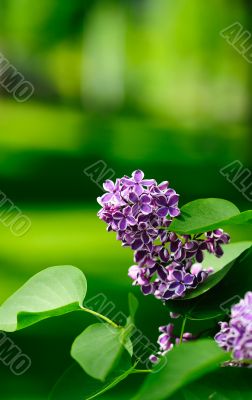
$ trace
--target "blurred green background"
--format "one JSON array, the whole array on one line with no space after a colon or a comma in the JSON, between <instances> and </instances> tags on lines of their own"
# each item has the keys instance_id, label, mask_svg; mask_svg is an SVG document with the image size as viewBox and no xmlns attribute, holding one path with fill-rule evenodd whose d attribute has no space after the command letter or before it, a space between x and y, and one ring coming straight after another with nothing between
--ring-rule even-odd
<instances>
[{"instance_id":1,"label":"blurred green background","mask_svg":"<svg viewBox=\"0 0 252 400\"><path fill-rule=\"evenodd\" d=\"M199 197L219 197L231 200L242 210L251 208L250 204L219 172L220 168L235 160L239 160L251 170L251 66L218 33L237 20L250 31L251 6L249 1L213 0L207 3L200 0L124 0L119 1L75 0L44 0L40 2L29 0L0 0L0 52L34 85L35 91L31 99L24 103L17 103L4 89L0 87L0 188L33 222L30 230L24 237L15 237L8 228L0 224L0 301L2 302L33 274L48 266L70 264L82 269L88 278L88 297L101 292L115 303L118 311L127 312L127 294L132 288L126 271L132 263L132 251L121 248L113 233L107 234L104 223L98 220L96 197L102 194L100 188L83 173L84 169L100 159L120 177L138 168L144 170L147 177L162 180L168 179L181 196L180 205ZM56 381L71 363L69 351L72 340L89 322L97 322L91 317L72 314L48 321L10 336L32 359L32 367L24 376L14 377L6 366L0 365L2 399L7 400L45 400ZM168 323L168 314L154 298L144 298L135 287L134 292L140 299L139 326L155 343L158 325ZM251 238L251 230L237 226L228 228L234 241ZM125 399L130 399L129 387L123 387ZM116 391L103 398L119 398Z\"/></svg>"}]
</instances>

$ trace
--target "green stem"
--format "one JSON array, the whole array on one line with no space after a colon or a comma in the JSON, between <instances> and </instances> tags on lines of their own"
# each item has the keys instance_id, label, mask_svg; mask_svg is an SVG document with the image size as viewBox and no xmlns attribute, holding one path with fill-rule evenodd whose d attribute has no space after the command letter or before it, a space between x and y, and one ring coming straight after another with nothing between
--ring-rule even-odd
<instances>
[{"instance_id":1,"label":"green stem","mask_svg":"<svg viewBox=\"0 0 252 400\"><path fill-rule=\"evenodd\" d=\"M103 320L108 323L115 328L120 328L120 326L115 323L111 320L105 316L97 312L90 309L86 308L82 306L81 305L81 310L91 314L97 317L98 318Z\"/></svg>"},{"instance_id":2,"label":"green stem","mask_svg":"<svg viewBox=\"0 0 252 400\"><path fill-rule=\"evenodd\" d=\"M135 373L150 373L153 371L151 369L147 370L136 369L131 372L132 374Z\"/></svg>"},{"instance_id":3,"label":"green stem","mask_svg":"<svg viewBox=\"0 0 252 400\"><path fill-rule=\"evenodd\" d=\"M186 321L187 320L186 315L183 320L181 330L180 337L180 341L179 343L181 344L183 339L183 335L184 333Z\"/></svg>"}]
</instances>

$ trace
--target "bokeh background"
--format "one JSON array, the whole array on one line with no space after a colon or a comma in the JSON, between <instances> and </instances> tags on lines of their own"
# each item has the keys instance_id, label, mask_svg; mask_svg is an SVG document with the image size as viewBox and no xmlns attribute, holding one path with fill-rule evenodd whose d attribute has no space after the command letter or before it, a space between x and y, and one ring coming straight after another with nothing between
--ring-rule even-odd
<instances>
[{"instance_id":1,"label":"bokeh background","mask_svg":"<svg viewBox=\"0 0 252 400\"><path fill-rule=\"evenodd\" d=\"M232 200L242 211L252 206L219 172L220 168L235 160L239 160L251 170L251 66L220 35L220 31L238 20L247 30L251 30L251 6L249 1L213 0L207 3L200 0L116 0L45 0L38 2L30 0L0 0L0 50L21 73L34 85L35 91L31 99L24 103L17 103L4 89L0 87L0 189L32 220L32 227L24 237L15 237L8 228L0 224L0 301L2 302L36 272L49 266L72 264L82 269L88 278L88 297L101 292L115 303L118 311L127 312L127 294L132 288L126 271L132 263L132 252L121 248L113 233L107 234L104 223L98 220L96 197L102 194L101 189L82 171L100 159L120 177L140 167L148 178L155 178L159 181L167 179L181 196L180 205L197 198L208 197L219 197ZM9 336L32 358L32 367L24 376L14 377L6 366L0 365L1 379L1 397L5 400L37 400L46 399L57 380L71 363L69 351L72 340L88 323L96 322L91 316L73 314L47 321ZM155 342L158 325L168 323L168 315L156 299L144 298L135 287L133 291L138 297L141 305L137 320L144 333ZM229 227L233 241L252 237L250 228ZM120 398L130 399L129 385L123 388ZM119 398L116 391L103 398Z\"/></svg>"}]
</instances>

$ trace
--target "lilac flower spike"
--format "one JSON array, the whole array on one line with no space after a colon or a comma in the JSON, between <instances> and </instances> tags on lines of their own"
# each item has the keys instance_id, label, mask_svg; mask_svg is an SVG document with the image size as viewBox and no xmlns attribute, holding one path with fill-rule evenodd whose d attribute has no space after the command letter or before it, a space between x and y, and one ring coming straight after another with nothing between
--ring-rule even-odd
<instances>
[{"instance_id":1,"label":"lilac flower spike","mask_svg":"<svg viewBox=\"0 0 252 400\"><path fill-rule=\"evenodd\" d=\"M234 361L239 361L241 366L246 364L246 360L252 360L252 292L246 292L244 299L241 299L239 303L235 305L231 308L231 318L229 323L225 322L220 322L220 331L215 335L215 339L219 346L224 350L232 353Z\"/></svg>"},{"instance_id":2,"label":"lilac flower spike","mask_svg":"<svg viewBox=\"0 0 252 400\"><path fill-rule=\"evenodd\" d=\"M143 295L152 295L164 302L171 299L181 298L189 291L194 289L206 279L212 271L210 268L206 269L195 265L202 262L206 251L215 254L218 258L223 254L222 245L228 243L229 235L219 229L203 234L180 236L168 230L173 218L179 216L180 212L178 205L179 197L175 190L169 187L169 181L164 181L158 184L155 179L144 179L144 173L140 170L135 170L131 177L125 176L113 183L110 179L103 184L106 193L97 199L102 207L98 213L99 218L107 223L107 230L117 232L117 240L122 241L122 246L131 248L134 252L135 265L129 269L128 275L133 281L133 285L140 286Z\"/></svg>"}]
</instances>

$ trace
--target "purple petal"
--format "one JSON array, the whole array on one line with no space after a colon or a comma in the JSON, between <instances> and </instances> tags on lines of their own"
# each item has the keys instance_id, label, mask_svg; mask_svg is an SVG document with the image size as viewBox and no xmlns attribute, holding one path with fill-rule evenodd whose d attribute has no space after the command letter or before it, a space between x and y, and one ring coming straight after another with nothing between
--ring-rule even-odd
<instances>
[{"instance_id":1,"label":"purple petal","mask_svg":"<svg viewBox=\"0 0 252 400\"><path fill-rule=\"evenodd\" d=\"M168 189L167 189L165 193L166 196L169 197L174 194L177 194L174 189L170 189L172 188Z\"/></svg>"},{"instance_id":2,"label":"purple petal","mask_svg":"<svg viewBox=\"0 0 252 400\"><path fill-rule=\"evenodd\" d=\"M168 290L164 293L163 298L166 300L171 299L174 295L174 291Z\"/></svg>"},{"instance_id":3,"label":"purple petal","mask_svg":"<svg viewBox=\"0 0 252 400\"><path fill-rule=\"evenodd\" d=\"M158 343L161 345L163 345L167 343L168 340L169 342L170 336L166 333L165 333L161 335L160 336L158 340Z\"/></svg>"},{"instance_id":4,"label":"purple petal","mask_svg":"<svg viewBox=\"0 0 252 400\"><path fill-rule=\"evenodd\" d=\"M169 211L167 207L162 207L157 211L157 215L160 217L166 217L168 215Z\"/></svg>"},{"instance_id":5,"label":"purple petal","mask_svg":"<svg viewBox=\"0 0 252 400\"><path fill-rule=\"evenodd\" d=\"M146 214L146 215L151 213L152 211L151 205L150 207L148 204L142 204L140 208L143 213Z\"/></svg>"},{"instance_id":6,"label":"purple petal","mask_svg":"<svg viewBox=\"0 0 252 400\"><path fill-rule=\"evenodd\" d=\"M161 206L167 206L167 200L165 196L163 195L156 197L156 203Z\"/></svg>"},{"instance_id":7,"label":"purple petal","mask_svg":"<svg viewBox=\"0 0 252 400\"><path fill-rule=\"evenodd\" d=\"M170 248L171 252L176 252L178 249L181 242L179 241L181 240L177 240L172 242L171 241Z\"/></svg>"},{"instance_id":8,"label":"purple petal","mask_svg":"<svg viewBox=\"0 0 252 400\"><path fill-rule=\"evenodd\" d=\"M199 283L203 282L208 276L208 273L205 271L200 271L197 275L197 279Z\"/></svg>"},{"instance_id":9,"label":"purple petal","mask_svg":"<svg viewBox=\"0 0 252 400\"><path fill-rule=\"evenodd\" d=\"M135 262L140 263L138 262L144 261L145 258L147 254L148 253L144 250L140 251L136 251L135 255L134 259L135 257Z\"/></svg>"},{"instance_id":10,"label":"purple petal","mask_svg":"<svg viewBox=\"0 0 252 400\"><path fill-rule=\"evenodd\" d=\"M179 296L180 296L184 293L186 289L185 285L181 283L182 284L178 284L180 285L175 289L175 293Z\"/></svg>"},{"instance_id":11,"label":"purple petal","mask_svg":"<svg viewBox=\"0 0 252 400\"><path fill-rule=\"evenodd\" d=\"M160 265L157 271L158 276L164 281L166 280L167 276L167 272L165 268L161 266Z\"/></svg>"},{"instance_id":12,"label":"purple petal","mask_svg":"<svg viewBox=\"0 0 252 400\"><path fill-rule=\"evenodd\" d=\"M135 218L136 217L140 210L140 207L138 203L137 203L133 205L132 210L132 214Z\"/></svg>"},{"instance_id":13,"label":"purple petal","mask_svg":"<svg viewBox=\"0 0 252 400\"><path fill-rule=\"evenodd\" d=\"M175 291L174 290L181 284L177 281L172 281L174 282L170 283L169 288L169 290Z\"/></svg>"},{"instance_id":14,"label":"purple petal","mask_svg":"<svg viewBox=\"0 0 252 400\"><path fill-rule=\"evenodd\" d=\"M196 275L202 270L202 264L198 263L194 263L191 268L191 274Z\"/></svg>"},{"instance_id":15,"label":"purple petal","mask_svg":"<svg viewBox=\"0 0 252 400\"><path fill-rule=\"evenodd\" d=\"M124 216L126 216L131 215L132 207L131 209L131 205L130 207L129 205L125 207L123 211Z\"/></svg>"},{"instance_id":16,"label":"purple petal","mask_svg":"<svg viewBox=\"0 0 252 400\"><path fill-rule=\"evenodd\" d=\"M179 199L179 195L172 195L168 200L168 204L171 208L172 207L176 204L177 204Z\"/></svg>"},{"instance_id":17,"label":"purple petal","mask_svg":"<svg viewBox=\"0 0 252 400\"><path fill-rule=\"evenodd\" d=\"M142 240L138 239L134 241L131 245L132 250L139 250L143 247L143 243Z\"/></svg>"},{"instance_id":18,"label":"purple petal","mask_svg":"<svg viewBox=\"0 0 252 400\"><path fill-rule=\"evenodd\" d=\"M207 244L204 240L204 242L200 243L199 248L202 250L206 250L207 248Z\"/></svg>"},{"instance_id":19,"label":"purple petal","mask_svg":"<svg viewBox=\"0 0 252 400\"><path fill-rule=\"evenodd\" d=\"M159 359L156 355L153 354L149 356L149 360L154 364L158 363Z\"/></svg>"},{"instance_id":20,"label":"purple petal","mask_svg":"<svg viewBox=\"0 0 252 400\"><path fill-rule=\"evenodd\" d=\"M149 285L145 285L141 286L141 289L144 295L147 295L152 293L152 286L150 283Z\"/></svg>"},{"instance_id":21,"label":"purple petal","mask_svg":"<svg viewBox=\"0 0 252 400\"><path fill-rule=\"evenodd\" d=\"M145 244L149 243L151 239L150 238L146 232L144 232L141 234L141 238L144 244Z\"/></svg>"},{"instance_id":22,"label":"purple petal","mask_svg":"<svg viewBox=\"0 0 252 400\"><path fill-rule=\"evenodd\" d=\"M122 218L119 223L119 225L118 225L120 230L124 231L126 229L127 225L127 223L126 218Z\"/></svg>"},{"instance_id":23,"label":"purple petal","mask_svg":"<svg viewBox=\"0 0 252 400\"><path fill-rule=\"evenodd\" d=\"M122 178L121 182L122 180L122 183L126 186L130 186L128 187L133 186L134 186L134 183L132 179L124 177L125 178Z\"/></svg>"},{"instance_id":24,"label":"purple petal","mask_svg":"<svg viewBox=\"0 0 252 400\"><path fill-rule=\"evenodd\" d=\"M180 215L180 210L178 208L174 207L169 207L169 210L168 211L170 216L173 217L178 217L176 216Z\"/></svg>"},{"instance_id":25,"label":"purple petal","mask_svg":"<svg viewBox=\"0 0 252 400\"><path fill-rule=\"evenodd\" d=\"M138 202L139 198L136 194L137 193L134 193L133 191L129 193L129 200L134 203Z\"/></svg>"},{"instance_id":26,"label":"purple petal","mask_svg":"<svg viewBox=\"0 0 252 400\"><path fill-rule=\"evenodd\" d=\"M100 200L102 204L105 204L109 202L113 197L113 193L108 193L104 194L103 196L101 196Z\"/></svg>"},{"instance_id":27,"label":"purple petal","mask_svg":"<svg viewBox=\"0 0 252 400\"><path fill-rule=\"evenodd\" d=\"M147 195L148 194L143 194L140 199L142 203L148 203L148 205L151 201L151 196Z\"/></svg>"},{"instance_id":28,"label":"purple petal","mask_svg":"<svg viewBox=\"0 0 252 400\"><path fill-rule=\"evenodd\" d=\"M220 245L216 245L216 249L215 252L216 250L216 255L217 257L221 257L223 255L223 251Z\"/></svg>"},{"instance_id":29,"label":"purple petal","mask_svg":"<svg viewBox=\"0 0 252 400\"><path fill-rule=\"evenodd\" d=\"M132 175L133 178L136 183L137 183L141 182L144 177L144 173L140 170L137 170L133 172Z\"/></svg>"},{"instance_id":30,"label":"purple petal","mask_svg":"<svg viewBox=\"0 0 252 400\"><path fill-rule=\"evenodd\" d=\"M184 259L186 254L184 249L183 248L179 248L174 255L174 259L175 261L180 262Z\"/></svg>"},{"instance_id":31,"label":"purple petal","mask_svg":"<svg viewBox=\"0 0 252 400\"><path fill-rule=\"evenodd\" d=\"M115 187L114 183L112 183L114 182L110 180L106 180L103 184L103 186L104 190L109 192L113 192L113 191Z\"/></svg>"},{"instance_id":32,"label":"purple petal","mask_svg":"<svg viewBox=\"0 0 252 400\"><path fill-rule=\"evenodd\" d=\"M192 284L194 280L194 276L190 274L187 274L185 275L183 280L184 284L189 285L191 285Z\"/></svg>"},{"instance_id":33,"label":"purple petal","mask_svg":"<svg viewBox=\"0 0 252 400\"><path fill-rule=\"evenodd\" d=\"M217 229L212 232L218 237L222 235L223 233L223 229Z\"/></svg>"},{"instance_id":34,"label":"purple petal","mask_svg":"<svg viewBox=\"0 0 252 400\"><path fill-rule=\"evenodd\" d=\"M161 190L166 190L168 188L169 182L168 181L164 181L162 182L158 185L158 188Z\"/></svg>"},{"instance_id":35,"label":"purple petal","mask_svg":"<svg viewBox=\"0 0 252 400\"><path fill-rule=\"evenodd\" d=\"M197 262L200 263L203 261L203 252L199 249L197 252L195 257Z\"/></svg>"},{"instance_id":36,"label":"purple petal","mask_svg":"<svg viewBox=\"0 0 252 400\"><path fill-rule=\"evenodd\" d=\"M173 277L178 281L183 281L183 273L181 271L175 270L172 272Z\"/></svg>"},{"instance_id":37,"label":"purple petal","mask_svg":"<svg viewBox=\"0 0 252 400\"><path fill-rule=\"evenodd\" d=\"M143 193L144 190L141 184L137 183L134 185L134 189L133 189L135 193L139 196Z\"/></svg>"},{"instance_id":38,"label":"purple petal","mask_svg":"<svg viewBox=\"0 0 252 400\"><path fill-rule=\"evenodd\" d=\"M144 223L142 222L147 223L145 222L149 221L149 217L146 215L141 214L140 216L139 214L138 221L140 223Z\"/></svg>"},{"instance_id":39,"label":"purple petal","mask_svg":"<svg viewBox=\"0 0 252 400\"><path fill-rule=\"evenodd\" d=\"M122 212L118 211L114 213L113 216L114 219L119 220L123 218L124 218L124 216Z\"/></svg>"},{"instance_id":40,"label":"purple petal","mask_svg":"<svg viewBox=\"0 0 252 400\"><path fill-rule=\"evenodd\" d=\"M133 226L134 224L135 226L136 222L135 218L131 216L127 216L126 219L128 224Z\"/></svg>"},{"instance_id":41,"label":"purple petal","mask_svg":"<svg viewBox=\"0 0 252 400\"><path fill-rule=\"evenodd\" d=\"M136 280L139 273L141 269L140 269L138 265L134 265L130 267L128 271L128 275L131 279Z\"/></svg>"},{"instance_id":42,"label":"purple petal","mask_svg":"<svg viewBox=\"0 0 252 400\"><path fill-rule=\"evenodd\" d=\"M195 241L191 241L186 243L185 242L184 248L187 250L193 251L191 250L197 250L198 246L198 245Z\"/></svg>"},{"instance_id":43,"label":"purple petal","mask_svg":"<svg viewBox=\"0 0 252 400\"><path fill-rule=\"evenodd\" d=\"M157 183L156 182L154 179L150 179L152 180L142 180L142 185L147 186L151 186Z\"/></svg>"},{"instance_id":44,"label":"purple petal","mask_svg":"<svg viewBox=\"0 0 252 400\"><path fill-rule=\"evenodd\" d=\"M159 253L159 254L161 261L166 262L169 260L170 256L168 250L164 248L162 248L160 252Z\"/></svg>"}]
</instances>

